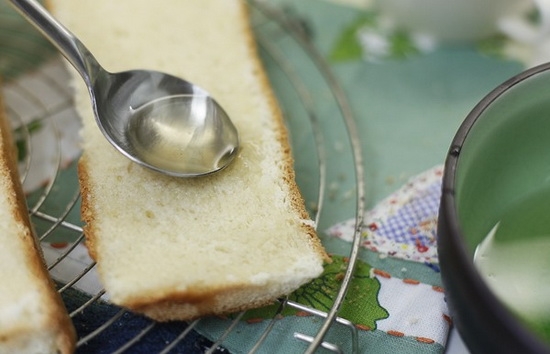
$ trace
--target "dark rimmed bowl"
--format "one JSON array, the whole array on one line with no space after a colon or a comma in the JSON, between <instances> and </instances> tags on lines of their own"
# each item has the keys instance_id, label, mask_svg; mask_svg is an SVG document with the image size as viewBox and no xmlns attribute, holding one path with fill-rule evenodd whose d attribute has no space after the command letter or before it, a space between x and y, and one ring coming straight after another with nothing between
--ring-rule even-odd
<instances>
[{"instance_id":1,"label":"dark rimmed bowl","mask_svg":"<svg viewBox=\"0 0 550 354\"><path fill-rule=\"evenodd\" d=\"M499 300L491 291L474 266L473 255L476 247L500 219L506 209L522 198L550 185L550 63L527 70L505 82L487 95L468 115L453 140L446 159L438 226L438 249L442 276L448 303L454 323L470 351L476 353L550 353L550 346L523 325ZM549 216L542 221L550 231L550 209Z\"/></svg>"}]
</instances>

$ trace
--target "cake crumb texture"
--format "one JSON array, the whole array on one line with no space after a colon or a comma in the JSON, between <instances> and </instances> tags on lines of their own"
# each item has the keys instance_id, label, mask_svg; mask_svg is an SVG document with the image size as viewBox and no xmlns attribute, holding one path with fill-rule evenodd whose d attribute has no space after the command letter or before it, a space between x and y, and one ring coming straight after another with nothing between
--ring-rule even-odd
<instances>
[{"instance_id":1,"label":"cake crumb texture","mask_svg":"<svg viewBox=\"0 0 550 354\"><path fill-rule=\"evenodd\" d=\"M39 244L31 226L17 169L15 146L12 139L10 126L0 96L0 245L0 277L2 281L0 287L0 353L58 353L67 354L74 352L75 338L75 331L60 297L46 269Z\"/></svg>"}]
</instances>

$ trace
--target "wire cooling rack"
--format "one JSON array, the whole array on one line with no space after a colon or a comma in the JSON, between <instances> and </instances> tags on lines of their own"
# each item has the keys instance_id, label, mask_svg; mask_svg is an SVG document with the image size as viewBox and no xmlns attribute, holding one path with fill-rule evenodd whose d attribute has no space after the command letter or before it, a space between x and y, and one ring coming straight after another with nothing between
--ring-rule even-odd
<instances>
[{"instance_id":1,"label":"wire cooling rack","mask_svg":"<svg viewBox=\"0 0 550 354\"><path fill-rule=\"evenodd\" d=\"M76 165L79 154L78 141L79 122L71 101L70 81L62 58L52 57L39 68L6 83L3 88L8 114L12 121L20 154L20 171L27 194L29 212L42 245L49 271L55 279L78 333L77 352L101 352L128 353L151 352L152 343L161 341L160 353L181 352L183 343L193 343L183 351L225 352L224 343L244 314L239 314L229 321L218 337L207 340L196 334L195 329L204 325L201 319L188 323L162 325L144 318L126 320L132 315L125 310L108 304L108 299L98 280L94 262L87 256L79 214L80 202ZM320 230L331 225L331 209L337 202L349 207L351 215L357 218L356 230L360 230L364 208L363 171L357 130L344 93L325 62L312 43L307 25L291 12L257 1L250 1L252 23L262 57L288 124L295 158L297 180L311 214ZM330 311L324 312L288 299L280 299L279 311L291 307L320 318L316 334L294 333L293 340L308 353L323 349L333 352L344 352L340 345L325 340L326 335L335 325L348 328L351 352L357 352L357 330L351 322L337 315L353 273L359 247L359 231L356 231L355 239L349 248L349 261L342 284ZM250 352L261 352L263 343L271 336L278 335L272 332L276 315L259 336L247 339L254 344ZM350 173L347 192L338 191L333 181L342 180L342 168ZM124 337L116 330L125 325ZM338 151L338 158L334 158L334 150Z\"/></svg>"}]
</instances>

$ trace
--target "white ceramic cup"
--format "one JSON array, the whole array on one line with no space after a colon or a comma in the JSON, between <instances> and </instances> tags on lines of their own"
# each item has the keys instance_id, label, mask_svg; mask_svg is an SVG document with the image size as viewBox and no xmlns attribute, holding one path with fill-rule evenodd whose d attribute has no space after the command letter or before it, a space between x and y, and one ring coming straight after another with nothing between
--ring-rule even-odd
<instances>
[{"instance_id":1,"label":"white ceramic cup","mask_svg":"<svg viewBox=\"0 0 550 354\"><path fill-rule=\"evenodd\" d=\"M474 41L498 33L500 29L501 21L513 18L525 13L525 11L536 6L540 8L543 19L550 9L549 0L375 0L381 15L394 23L394 25L417 34L431 36L437 41L446 42L463 42Z\"/></svg>"}]
</instances>

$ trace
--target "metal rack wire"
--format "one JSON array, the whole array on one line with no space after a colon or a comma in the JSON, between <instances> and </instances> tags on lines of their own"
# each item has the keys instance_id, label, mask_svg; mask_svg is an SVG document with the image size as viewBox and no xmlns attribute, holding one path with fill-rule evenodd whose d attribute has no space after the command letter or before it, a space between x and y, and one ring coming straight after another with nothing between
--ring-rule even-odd
<instances>
[{"instance_id":1,"label":"metal rack wire","mask_svg":"<svg viewBox=\"0 0 550 354\"><path fill-rule=\"evenodd\" d=\"M95 264L87 255L83 246L84 238L79 216L80 202L76 172L76 159L78 151L74 146L70 135L79 129L73 123L78 121L70 97L69 78L61 59L53 59L38 70L4 86L8 114L12 119L20 147L25 153L20 162L20 170L28 195L29 212L43 246L48 268L55 279L60 281L59 288L79 334L78 352L93 352L94 344L104 341L115 335L117 326L129 313L125 310L108 305L108 299L95 275ZM293 15L259 1L250 1L252 22L263 59L269 63L269 74L273 80L285 83L274 86L288 121L291 135L295 134L294 126L306 127L307 144L312 145L317 160L304 178L297 167L298 184L302 176L310 188L305 197L318 226L322 222L325 201L329 192L328 181L331 171L331 161L327 160L328 139L324 122L316 112L319 99L330 102L336 109L341 138L353 166L356 236L349 250L349 261L340 290L330 311L323 312L303 304L285 299L280 300L278 314L286 307L291 307L318 317L321 323L315 335L294 333L296 342L307 345L305 352L310 353L322 348L332 352L344 352L340 346L324 340L326 335L334 326L343 326L348 329L352 352L357 352L357 330L351 322L338 316L338 311L347 291L357 257L364 204L363 172L359 142L352 114L342 89L311 41L306 27ZM147 340L163 325L143 318L126 338L119 338L114 353L139 352ZM176 351L183 342L189 340L202 319L186 324L172 325L169 339L163 339L162 354ZM201 349L208 353L224 352L224 342L245 313L240 313L229 322L222 334L211 342L205 340ZM294 58L286 51L290 47L297 53L308 58L309 77L315 77L313 82L307 81L301 74L302 68L296 67ZM258 338L249 338L254 344L250 352L261 352L264 341L270 336L277 317L275 315ZM39 124L43 133L38 136L32 131ZM319 86L326 93L321 97L316 97ZM301 161L299 153L295 151L297 166ZM100 322L95 321L97 311L102 314Z\"/></svg>"}]
</instances>

